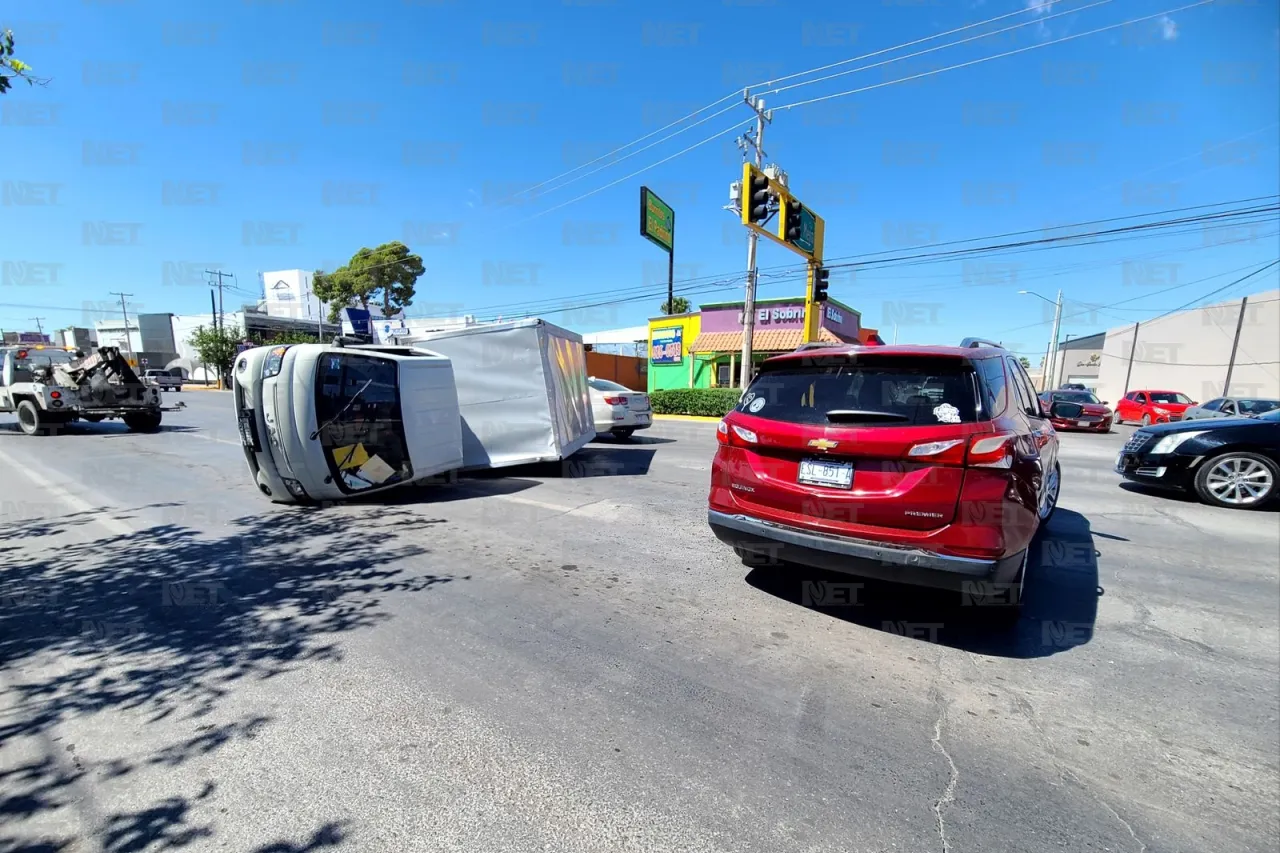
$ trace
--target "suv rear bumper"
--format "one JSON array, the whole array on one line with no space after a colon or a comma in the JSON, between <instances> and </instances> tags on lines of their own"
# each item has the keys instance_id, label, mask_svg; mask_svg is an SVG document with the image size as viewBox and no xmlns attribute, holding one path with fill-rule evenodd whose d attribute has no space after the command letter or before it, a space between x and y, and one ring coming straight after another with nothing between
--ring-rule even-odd
<instances>
[{"instance_id":1,"label":"suv rear bumper","mask_svg":"<svg viewBox=\"0 0 1280 853\"><path fill-rule=\"evenodd\" d=\"M1022 552L1005 558L988 560L951 556L921 549L888 545L878 542L826 535L761 520L744 515L708 510L708 521L716 537L735 548L789 562L886 581L946 589L960 589L975 581L1011 583L1017 580L1024 556Z\"/></svg>"}]
</instances>

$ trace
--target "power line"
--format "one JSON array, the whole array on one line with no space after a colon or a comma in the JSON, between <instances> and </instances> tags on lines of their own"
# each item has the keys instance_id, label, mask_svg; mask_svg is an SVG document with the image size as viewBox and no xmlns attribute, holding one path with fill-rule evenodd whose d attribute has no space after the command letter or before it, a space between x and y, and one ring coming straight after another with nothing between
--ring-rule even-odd
<instances>
[{"instance_id":1,"label":"power line","mask_svg":"<svg viewBox=\"0 0 1280 853\"><path fill-rule=\"evenodd\" d=\"M1155 19L1178 12L1212 3L1215 0L1198 0L1198 2L1167 10L1155 14L1129 20L1084 32L1070 35L993 55L972 60L939 69L934 69L894 81L887 81L863 87L782 105L774 108L782 111L823 101L869 91L902 82L919 79L948 71L955 70L1030 51L1104 32L1133 24Z\"/></svg>"},{"instance_id":2,"label":"power line","mask_svg":"<svg viewBox=\"0 0 1280 853\"><path fill-rule=\"evenodd\" d=\"M1058 248L1083 238L1111 234L1127 240L1145 236L1144 231L1206 221L1226 221L1232 218L1253 215L1256 208L1135 224L1122 228L1070 234L1065 237L1051 237L941 252L934 251L883 258L854 262L827 264L828 268L865 268L872 263L879 267L906 266L967 256L971 258L985 256L1015 248L1022 248L1039 245L1049 248ZM467 313L474 313L490 310L504 314L538 310L572 310L578 307L597 307L608 304L619 304L651 298L654 292L651 286L641 285L620 290L616 288L579 295L583 297L610 295L615 298L581 305L555 308L547 304L558 300L542 299L486 306ZM726 276L740 284L744 272L737 271L718 275L697 277L680 281L682 292L705 292L709 290L724 289ZM1137 217L1176 213L1253 201L1258 199L1245 199L1232 202L1222 202L1078 223L1066 224L1043 230L1058 230L1132 219ZM938 244L934 248L1035 233L1034 229L985 237L971 238ZM784 265L760 270L762 276L781 274L800 275L806 271L801 265Z\"/></svg>"},{"instance_id":3,"label":"power line","mask_svg":"<svg viewBox=\"0 0 1280 853\"><path fill-rule=\"evenodd\" d=\"M737 100L744 90L736 90L703 107L638 138L564 172L526 188L499 201L502 204L573 175L581 170L600 163L607 163L603 167L573 178L546 191L553 192L664 142L736 107L736 103L700 119L702 113L730 100ZM745 91L821 72L836 67L865 60L1003 20L1007 18L1028 13L1031 9L1023 8L1005 14L875 51L767 81L762 81L745 87ZM695 118L699 120L659 140L620 158L612 159L617 154ZM878 64L873 67L943 49L1008 31L999 30L968 39L943 45ZM1011 29L1078 12L1111 2L1111 0L1098 0L1098 2L1043 18L1039 17ZM772 90L779 91L823 81L829 77Z\"/></svg>"},{"instance_id":4,"label":"power line","mask_svg":"<svg viewBox=\"0 0 1280 853\"><path fill-rule=\"evenodd\" d=\"M1022 23L984 33L917 52L891 58L875 64L847 70L781 87L773 88L761 94L774 94L848 75L877 68L882 66L983 39L987 39L1000 34L1067 15L1075 14L1084 10L1112 2L1112 0L1099 0L1088 5L1042 17L1038 16ZM831 64L827 68L859 60L855 58ZM1025 8L999 17L1003 18L1013 14L1019 14L1029 11ZM995 18L983 23L994 22ZM871 54L865 59L877 54Z\"/></svg>"}]
</instances>

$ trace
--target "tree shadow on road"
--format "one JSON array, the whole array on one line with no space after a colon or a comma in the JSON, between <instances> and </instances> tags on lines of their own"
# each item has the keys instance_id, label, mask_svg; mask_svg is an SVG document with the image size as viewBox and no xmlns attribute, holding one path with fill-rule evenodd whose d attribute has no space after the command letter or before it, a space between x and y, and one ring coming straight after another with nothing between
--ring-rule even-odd
<instances>
[{"instance_id":1,"label":"tree shadow on road","mask_svg":"<svg viewBox=\"0 0 1280 853\"><path fill-rule=\"evenodd\" d=\"M872 629L981 654L1015 658L1047 657L1086 644L1092 639L1098 599L1104 592L1098 585L1098 555L1088 520L1083 515L1059 507L1046 530L1032 542L1021 618L1011 625L995 617L995 608L981 596L894 584L793 565L758 568L747 574L746 581L758 589L808 609Z\"/></svg>"},{"instance_id":2,"label":"tree shadow on road","mask_svg":"<svg viewBox=\"0 0 1280 853\"><path fill-rule=\"evenodd\" d=\"M273 720L262 715L215 723L214 712L239 682L275 678L303 666L341 661L341 636L377 625L390 617L380 601L384 595L424 592L462 578L402 568L430 552L400 539L399 532L421 521L412 511L385 506L354 508L336 524L330 516L288 509L236 521L213 537L179 523L160 524L132 534L90 539L92 512L0 524L0 541L13 542L37 536L49 542L42 553L0 548L0 678L4 712L0 714L0 853L77 849L91 834L106 853L175 849L216 834L215 779L186 796L170 787L165 798L144 808L92 817L79 812L86 787L94 781L125 784L142 770L176 768L234 742L252 739ZM74 744L58 745L60 724L97 724L93 716L107 711L144 725L187 720L196 733L141 756L83 760L74 754ZM268 844L261 851L311 851L336 846L348 832L341 822L322 825L309 839ZM84 826L81 836L49 835L49 827Z\"/></svg>"}]
</instances>

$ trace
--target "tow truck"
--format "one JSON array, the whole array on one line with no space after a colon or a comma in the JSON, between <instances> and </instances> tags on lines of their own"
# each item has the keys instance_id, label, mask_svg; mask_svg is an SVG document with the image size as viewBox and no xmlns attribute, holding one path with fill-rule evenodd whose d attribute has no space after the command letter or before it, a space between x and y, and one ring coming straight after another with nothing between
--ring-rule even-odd
<instances>
[{"instance_id":1,"label":"tow truck","mask_svg":"<svg viewBox=\"0 0 1280 853\"><path fill-rule=\"evenodd\" d=\"M21 431L28 435L58 434L68 424L78 420L96 423L108 419L119 418L131 431L143 433L157 432L164 412L186 408L184 403L163 407L160 389L143 383L116 347L100 347L87 354L79 349L29 344L0 346L0 413L16 413Z\"/></svg>"}]
</instances>

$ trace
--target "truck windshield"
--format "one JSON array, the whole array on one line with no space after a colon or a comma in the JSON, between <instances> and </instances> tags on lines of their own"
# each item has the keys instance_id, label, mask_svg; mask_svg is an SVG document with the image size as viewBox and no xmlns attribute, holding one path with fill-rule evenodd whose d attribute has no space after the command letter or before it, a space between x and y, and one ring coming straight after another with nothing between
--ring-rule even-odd
<instances>
[{"instance_id":1,"label":"truck windshield","mask_svg":"<svg viewBox=\"0 0 1280 853\"><path fill-rule=\"evenodd\" d=\"M316 400L317 423L322 426L318 434L331 475L339 488L348 493L404 481L413 476L407 448L400 404L397 363L391 360L366 354L329 353L322 357L317 367Z\"/></svg>"},{"instance_id":2,"label":"truck windshield","mask_svg":"<svg viewBox=\"0 0 1280 853\"><path fill-rule=\"evenodd\" d=\"M74 354L60 349L43 349L39 350L33 349L19 350L15 353L14 367L14 382L29 382L34 380L33 371L43 368L47 369L56 364L67 364L74 360Z\"/></svg>"}]
</instances>

